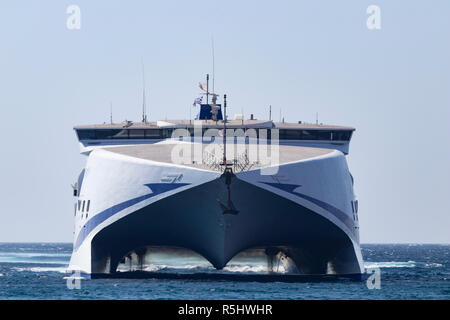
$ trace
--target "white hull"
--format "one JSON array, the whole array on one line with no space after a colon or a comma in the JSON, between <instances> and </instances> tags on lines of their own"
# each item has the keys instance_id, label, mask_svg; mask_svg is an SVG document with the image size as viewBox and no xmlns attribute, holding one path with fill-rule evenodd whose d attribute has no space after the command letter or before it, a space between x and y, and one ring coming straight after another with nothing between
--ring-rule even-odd
<instances>
[{"instance_id":1,"label":"white hull","mask_svg":"<svg viewBox=\"0 0 450 320\"><path fill-rule=\"evenodd\" d=\"M277 174L272 176L261 175L259 169L235 173L231 185L231 196L234 204L239 211L238 215L224 215L217 199L225 201L227 195L226 186L221 172L143 159L98 148L90 151L78 199L80 203L75 214L74 249L68 270L78 270L86 274L107 273L115 272L118 262L130 251L144 245L165 245L181 247L192 250L204 256L218 269L223 268L230 259L243 250L258 247L277 248L292 257L301 273L310 274L334 273L339 274L361 274L364 270L359 241L359 231L357 215L352 207L355 200L352 181L344 154L336 150L317 157L281 164Z\"/></svg>"}]
</instances>

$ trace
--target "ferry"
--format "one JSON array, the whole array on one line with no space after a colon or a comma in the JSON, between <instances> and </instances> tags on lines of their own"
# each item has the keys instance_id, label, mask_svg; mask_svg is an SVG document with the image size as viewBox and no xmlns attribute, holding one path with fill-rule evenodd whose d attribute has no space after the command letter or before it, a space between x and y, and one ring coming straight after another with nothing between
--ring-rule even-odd
<instances>
[{"instance_id":1,"label":"ferry","mask_svg":"<svg viewBox=\"0 0 450 320\"><path fill-rule=\"evenodd\" d=\"M358 201L354 191L354 180L347 163L350 141L355 130L351 127L313 123L259 120L252 115L245 120L243 114L227 117L227 97L209 91L208 84L203 89L206 102L196 99L200 109L196 119L148 121L144 111L142 121L74 126L81 154L87 157L86 163L73 186L74 206L74 232L73 251L68 269L88 276L116 274L120 264L135 255L141 263L152 248L161 247L181 248L202 256L216 269L223 269L231 259L241 253L256 250L267 257L269 274L275 272L274 265L282 261L285 272L302 275L361 275L364 271L359 239Z\"/></svg>"}]
</instances>

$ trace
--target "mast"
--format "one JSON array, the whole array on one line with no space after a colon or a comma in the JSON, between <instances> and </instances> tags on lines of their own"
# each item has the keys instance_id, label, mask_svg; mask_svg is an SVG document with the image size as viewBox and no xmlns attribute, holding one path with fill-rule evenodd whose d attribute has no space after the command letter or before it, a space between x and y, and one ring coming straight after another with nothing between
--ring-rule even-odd
<instances>
[{"instance_id":1,"label":"mast","mask_svg":"<svg viewBox=\"0 0 450 320\"><path fill-rule=\"evenodd\" d=\"M209 74L207 74L206 77L207 82L206 99L206 104L209 104Z\"/></svg>"},{"instance_id":2,"label":"mast","mask_svg":"<svg viewBox=\"0 0 450 320\"><path fill-rule=\"evenodd\" d=\"M224 152L223 157L223 161L225 168L227 167L226 150L226 121L227 123L226 113L227 103L226 99L227 97L225 93L224 98L224 114L223 119L224 129L223 140Z\"/></svg>"},{"instance_id":3,"label":"mast","mask_svg":"<svg viewBox=\"0 0 450 320\"><path fill-rule=\"evenodd\" d=\"M212 65L213 69L212 70L212 92L214 95L215 91L215 62L214 45L214 39L212 36Z\"/></svg>"},{"instance_id":4,"label":"mast","mask_svg":"<svg viewBox=\"0 0 450 320\"><path fill-rule=\"evenodd\" d=\"M231 197L231 191L230 184L231 186L233 175L234 177L232 166L228 167L226 156L226 135L227 129L226 124L227 120L226 115L226 106L227 108L226 93L224 96L224 120L223 118L224 128L223 140L224 148L223 161L224 171L222 175L224 178L227 190L227 202L225 206L218 198L217 200L219 204L222 209L223 214L231 214L235 215L239 213L239 210L237 210L232 202Z\"/></svg>"}]
</instances>

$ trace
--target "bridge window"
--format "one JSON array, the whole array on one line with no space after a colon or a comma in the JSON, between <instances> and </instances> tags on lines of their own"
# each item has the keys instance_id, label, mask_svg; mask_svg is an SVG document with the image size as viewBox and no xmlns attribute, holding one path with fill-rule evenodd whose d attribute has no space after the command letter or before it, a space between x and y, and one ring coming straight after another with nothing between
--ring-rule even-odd
<instances>
[{"instance_id":1,"label":"bridge window","mask_svg":"<svg viewBox=\"0 0 450 320\"><path fill-rule=\"evenodd\" d=\"M79 140L97 140L120 139L167 139L172 137L173 128L156 128L154 129L78 129L77 132ZM288 129L279 129L279 140L291 140L334 141L349 141L352 134L352 130L310 130ZM267 130L267 138L270 139L270 130ZM192 137L194 130L190 128L189 131ZM259 135L259 131L255 129L257 136ZM206 127L202 130L205 131ZM231 127L230 130L234 130Z\"/></svg>"},{"instance_id":2,"label":"bridge window","mask_svg":"<svg viewBox=\"0 0 450 320\"><path fill-rule=\"evenodd\" d=\"M129 138L132 139L144 139L145 137L145 131L142 129L136 129L132 130L129 130Z\"/></svg>"},{"instance_id":3,"label":"bridge window","mask_svg":"<svg viewBox=\"0 0 450 320\"><path fill-rule=\"evenodd\" d=\"M352 131L348 131L349 130L345 131L332 131L333 141L349 141L351 137L352 133Z\"/></svg>"},{"instance_id":4,"label":"bridge window","mask_svg":"<svg viewBox=\"0 0 450 320\"><path fill-rule=\"evenodd\" d=\"M124 130L126 129L122 130L121 130L115 134L112 138L115 139L128 139L129 137L129 130Z\"/></svg>"},{"instance_id":5,"label":"bridge window","mask_svg":"<svg viewBox=\"0 0 450 320\"><path fill-rule=\"evenodd\" d=\"M160 139L162 137L160 129L146 129L145 132L145 138L156 139Z\"/></svg>"},{"instance_id":6,"label":"bridge window","mask_svg":"<svg viewBox=\"0 0 450 320\"><path fill-rule=\"evenodd\" d=\"M297 130L280 130L279 133L279 139L282 140L301 140L301 131Z\"/></svg>"},{"instance_id":7,"label":"bridge window","mask_svg":"<svg viewBox=\"0 0 450 320\"><path fill-rule=\"evenodd\" d=\"M336 131L322 130L307 130L285 129L280 129L279 134L280 140L313 140L328 141L349 141L351 136L351 131L347 130Z\"/></svg>"},{"instance_id":8,"label":"bridge window","mask_svg":"<svg viewBox=\"0 0 450 320\"><path fill-rule=\"evenodd\" d=\"M91 140L96 139L96 135L94 130L77 130L77 132L79 140Z\"/></svg>"},{"instance_id":9,"label":"bridge window","mask_svg":"<svg viewBox=\"0 0 450 320\"><path fill-rule=\"evenodd\" d=\"M325 130L309 130L281 129L279 132L280 140L314 140L331 141L331 131Z\"/></svg>"},{"instance_id":10,"label":"bridge window","mask_svg":"<svg viewBox=\"0 0 450 320\"><path fill-rule=\"evenodd\" d=\"M331 140L331 132L329 131L316 130L312 130L306 131L308 130L302 130L303 140ZM304 137L306 136L307 138Z\"/></svg>"},{"instance_id":11,"label":"bridge window","mask_svg":"<svg viewBox=\"0 0 450 320\"><path fill-rule=\"evenodd\" d=\"M87 204L86 212L89 212L90 204L90 199L89 201L88 199Z\"/></svg>"},{"instance_id":12,"label":"bridge window","mask_svg":"<svg viewBox=\"0 0 450 320\"><path fill-rule=\"evenodd\" d=\"M92 139L100 139L98 140L106 139L110 139L114 138L115 135L121 131L118 130L97 130L94 132L94 136L96 136ZM92 131L94 131L93 129Z\"/></svg>"}]
</instances>

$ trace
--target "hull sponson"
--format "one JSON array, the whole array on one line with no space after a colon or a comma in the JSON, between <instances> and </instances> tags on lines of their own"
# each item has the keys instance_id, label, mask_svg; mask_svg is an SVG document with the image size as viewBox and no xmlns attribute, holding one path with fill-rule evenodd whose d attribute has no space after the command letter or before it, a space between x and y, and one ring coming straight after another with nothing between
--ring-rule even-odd
<instances>
[{"instance_id":1,"label":"hull sponson","mask_svg":"<svg viewBox=\"0 0 450 320\"><path fill-rule=\"evenodd\" d=\"M334 151L330 153L309 159L279 165L277 174L271 175L262 175L260 170L256 170L243 172L236 174L240 179L264 189L277 194L312 210L328 219L345 231L354 242L359 244L359 226L352 209L352 202L355 198L352 179L347 164L345 156L340 151Z\"/></svg>"},{"instance_id":2,"label":"hull sponson","mask_svg":"<svg viewBox=\"0 0 450 320\"><path fill-rule=\"evenodd\" d=\"M92 273L91 242L96 233L123 217L161 199L191 187L216 179L220 174L192 168L154 162L122 155L100 149L91 151L86 164L83 184L79 192L78 207L75 213L74 248L69 265L69 270L78 270L88 274ZM176 188L154 188L154 185L173 184ZM87 206L88 200L90 206L88 211ZM82 203L87 204L84 210Z\"/></svg>"}]
</instances>

